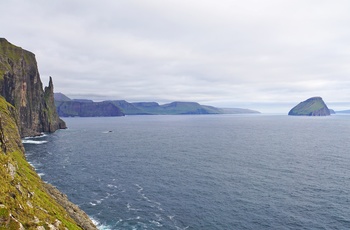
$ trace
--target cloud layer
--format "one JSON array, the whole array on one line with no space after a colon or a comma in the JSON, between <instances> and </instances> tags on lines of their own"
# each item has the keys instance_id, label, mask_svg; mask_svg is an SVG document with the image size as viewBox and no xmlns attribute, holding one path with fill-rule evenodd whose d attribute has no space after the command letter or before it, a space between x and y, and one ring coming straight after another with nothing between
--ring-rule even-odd
<instances>
[{"instance_id":1,"label":"cloud layer","mask_svg":"<svg viewBox=\"0 0 350 230\"><path fill-rule=\"evenodd\" d=\"M200 0L158 0L82 1L56 0L52 1L38 0L31 1L16 0L1 2L2 16L0 23L4 37L13 43L35 53L43 81L50 76L54 77L55 90L76 98L84 97L97 100L108 99L124 99L130 101L152 101L165 102L177 100L186 101L196 101L207 104L229 107L252 105L258 102L268 104L273 102L292 103L301 101L313 96L322 96L327 102L342 102L343 108L350 106L343 102L350 102L350 64L350 31L347 27L350 23L350 2L345 0L332 1L308 0L254 0L240 1L222 0L216 1Z\"/></svg>"}]
</instances>

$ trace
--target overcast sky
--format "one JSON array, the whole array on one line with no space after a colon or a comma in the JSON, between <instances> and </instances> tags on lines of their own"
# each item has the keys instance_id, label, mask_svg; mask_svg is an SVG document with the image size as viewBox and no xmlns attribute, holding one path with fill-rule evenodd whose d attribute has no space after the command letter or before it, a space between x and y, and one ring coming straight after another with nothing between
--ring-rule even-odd
<instances>
[{"instance_id":1,"label":"overcast sky","mask_svg":"<svg viewBox=\"0 0 350 230\"><path fill-rule=\"evenodd\" d=\"M73 98L87 98L96 100L113 99L123 99L131 102L138 101L156 101L162 103L173 101L195 101L205 104L224 107L243 107L265 111L268 107L281 105L279 111L288 113L288 106L282 109L283 105L292 105L313 96L320 96L336 109L350 109L350 0L239 0L101 0L97 1L75 0L4 0L0 2L1 14L0 19L1 37L5 37L9 42L35 53L42 81L46 86L49 76L53 77L56 92L61 92Z\"/></svg>"}]
</instances>

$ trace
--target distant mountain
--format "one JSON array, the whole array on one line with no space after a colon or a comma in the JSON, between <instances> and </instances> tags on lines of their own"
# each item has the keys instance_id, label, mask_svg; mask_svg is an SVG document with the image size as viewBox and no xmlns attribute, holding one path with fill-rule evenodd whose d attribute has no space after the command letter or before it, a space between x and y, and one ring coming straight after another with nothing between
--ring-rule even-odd
<instances>
[{"instance_id":1,"label":"distant mountain","mask_svg":"<svg viewBox=\"0 0 350 230\"><path fill-rule=\"evenodd\" d=\"M300 103L293 108L292 108L288 114L288 115L297 116L326 116L330 115L330 111L325 103L321 97L312 97Z\"/></svg>"},{"instance_id":2,"label":"distant mountain","mask_svg":"<svg viewBox=\"0 0 350 230\"><path fill-rule=\"evenodd\" d=\"M140 102L136 103L130 103L140 110L145 114L156 115L168 115L201 114L220 114L222 113L220 109L214 107L202 105L198 104L200 103L192 102L174 102L162 105L157 104L159 103L153 102Z\"/></svg>"},{"instance_id":3,"label":"distant mountain","mask_svg":"<svg viewBox=\"0 0 350 230\"><path fill-rule=\"evenodd\" d=\"M60 93L55 101L58 113L61 117L72 116L112 116L133 115L170 115L193 114L232 114L255 113L260 113L257 111L246 109L222 109L211 106L201 105L196 102L174 102L162 105L160 105L156 102L140 102L130 103L124 100L119 100L98 102L94 102L90 100L81 99L77 100L73 100ZM119 112L116 112L117 108Z\"/></svg>"},{"instance_id":4,"label":"distant mountain","mask_svg":"<svg viewBox=\"0 0 350 230\"><path fill-rule=\"evenodd\" d=\"M69 101L55 101L57 111L60 117L76 117L74 116L82 117L97 117L104 116L102 117L117 116L122 116L126 115L121 111L121 109L112 103L107 101L103 102L102 102L76 101L73 100Z\"/></svg>"},{"instance_id":5,"label":"distant mountain","mask_svg":"<svg viewBox=\"0 0 350 230\"><path fill-rule=\"evenodd\" d=\"M350 110L343 110L341 111L336 111L337 115L338 113L343 114L348 114L349 113L350 115Z\"/></svg>"},{"instance_id":6,"label":"distant mountain","mask_svg":"<svg viewBox=\"0 0 350 230\"><path fill-rule=\"evenodd\" d=\"M146 115L149 113L147 113L141 109L137 108L135 105L124 100L117 100L113 101L109 101L121 109L124 114L129 115Z\"/></svg>"},{"instance_id":7,"label":"distant mountain","mask_svg":"<svg viewBox=\"0 0 350 230\"><path fill-rule=\"evenodd\" d=\"M72 99L72 101L79 102L80 102L87 103L85 102L89 103L93 103L93 100L85 99Z\"/></svg>"},{"instance_id":8,"label":"distant mountain","mask_svg":"<svg viewBox=\"0 0 350 230\"><path fill-rule=\"evenodd\" d=\"M62 93L54 93L54 100L57 101L71 101L71 99Z\"/></svg>"}]
</instances>

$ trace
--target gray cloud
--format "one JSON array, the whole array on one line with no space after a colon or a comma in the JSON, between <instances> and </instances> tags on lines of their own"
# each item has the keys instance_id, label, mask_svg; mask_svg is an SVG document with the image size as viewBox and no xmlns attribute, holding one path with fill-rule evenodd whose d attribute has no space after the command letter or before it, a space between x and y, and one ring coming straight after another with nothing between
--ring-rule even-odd
<instances>
[{"instance_id":1,"label":"gray cloud","mask_svg":"<svg viewBox=\"0 0 350 230\"><path fill-rule=\"evenodd\" d=\"M223 0L217 1L151 0L147 1L135 0L69 1L16 0L0 2L0 6L3 10L0 23L4 37L11 42L35 53L37 57L40 70L44 83L49 76L53 76L56 90L73 97L85 97L98 100L109 99L123 99L131 101L155 101L164 102L176 100L195 101L228 107L256 105L257 102L268 104L276 102L293 103L318 95L330 102L341 102L342 106L350 101L349 86L350 32L347 28L350 23L350 2L344 0L332 1L271 0L263 1L258 0L236 1Z\"/></svg>"}]
</instances>

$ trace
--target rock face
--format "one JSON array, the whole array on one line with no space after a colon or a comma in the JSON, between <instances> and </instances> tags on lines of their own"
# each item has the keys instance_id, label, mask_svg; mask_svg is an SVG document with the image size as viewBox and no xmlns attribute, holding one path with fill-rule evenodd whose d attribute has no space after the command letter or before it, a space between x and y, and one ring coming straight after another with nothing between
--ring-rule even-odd
<instances>
[{"instance_id":1,"label":"rock face","mask_svg":"<svg viewBox=\"0 0 350 230\"><path fill-rule=\"evenodd\" d=\"M6 102L4 98L0 96L0 192L0 229L54 229L58 230L71 229L97 229L85 213L81 211L78 207L69 202L65 196L50 185L44 183L25 159L24 152L15 118L16 116L16 110L13 106Z\"/></svg>"},{"instance_id":2,"label":"rock face","mask_svg":"<svg viewBox=\"0 0 350 230\"><path fill-rule=\"evenodd\" d=\"M330 111L325 103L321 97L312 97L300 103L293 108L292 108L288 114L288 115L297 116L328 116L330 115Z\"/></svg>"},{"instance_id":3,"label":"rock face","mask_svg":"<svg viewBox=\"0 0 350 230\"><path fill-rule=\"evenodd\" d=\"M102 117L119 116L123 116L125 115L121 110L121 109L112 103L107 101L103 102L98 102L82 101L78 100L78 101L73 100L71 101L64 101L62 102L56 101L56 108L59 115L63 117L76 117L74 116L83 117Z\"/></svg>"},{"instance_id":4,"label":"rock face","mask_svg":"<svg viewBox=\"0 0 350 230\"><path fill-rule=\"evenodd\" d=\"M0 38L0 94L11 104L17 109L17 114L16 119L19 129L21 137L38 135L42 132L53 132L58 129L66 127L64 122L60 120L55 109L53 93L53 86L52 79L50 78L48 87L46 87L44 92L38 69L36 60L34 54L10 43L5 38Z\"/></svg>"}]
</instances>

